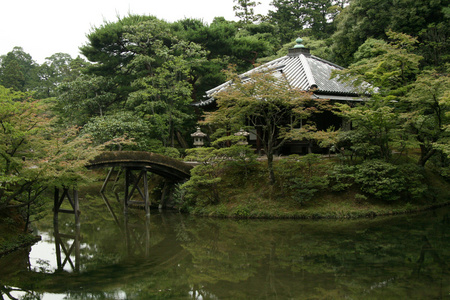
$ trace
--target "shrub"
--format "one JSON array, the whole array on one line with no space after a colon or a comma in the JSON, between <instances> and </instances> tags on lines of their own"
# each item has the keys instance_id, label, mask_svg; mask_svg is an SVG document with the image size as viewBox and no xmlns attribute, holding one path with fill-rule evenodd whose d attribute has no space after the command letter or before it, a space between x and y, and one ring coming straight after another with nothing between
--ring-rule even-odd
<instances>
[{"instance_id":1,"label":"shrub","mask_svg":"<svg viewBox=\"0 0 450 300\"><path fill-rule=\"evenodd\" d=\"M244 205L239 205L233 209L233 212L232 212L235 217L242 218L248 218L250 214L251 210L248 206Z\"/></svg>"},{"instance_id":2,"label":"shrub","mask_svg":"<svg viewBox=\"0 0 450 300\"><path fill-rule=\"evenodd\" d=\"M312 176L307 178L303 177L293 178L291 180L291 188L293 192L292 198L300 204L304 204L306 202L310 201L318 192L327 188L329 183L327 176Z\"/></svg>"},{"instance_id":3,"label":"shrub","mask_svg":"<svg viewBox=\"0 0 450 300\"><path fill-rule=\"evenodd\" d=\"M311 200L318 192L327 188L329 182L325 171L324 170L327 166L321 158L323 156L316 154L308 154L304 156L292 155L279 161L276 166L276 170L280 187L283 190L287 191L297 203L303 204L306 202Z\"/></svg>"},{"instance_id":4,"label":"shrub","mask_svg":"<svg viewBox=\"0 0 450 300\"><path fill-rule=\"evenodd\" d=\"M400 199L403 192L405 192L405 178L400 172L398 167L390 163L380 160L369 160L357 166L355 177L355 181L360 187L361 191L378 199L389 201L395 201Z\"/></svg>"},{"instance_id":5,"label":"shrub","mask_svg":"<svg viewBox=\"0 0 450 300\"><path fill-rule=\"evenodd\" d=\"M424 168L416 164L410 163L408 164L403 164L398 167L400 173L404 178L405 187L404 185L405 194L405 198L410 198L419 199L425 197L429 194L429 190L426 179L424 173Z\"/></svg>"},{"instance_id":6,"label":"shrub","mask_svg":"<svg viewBox=\"0 0 450 300\"><path fill-rule=\"evenodd\" d=\"M329 180L330 184L329 184L331 191L338 192L347 190L354 184L355 178L355 167L346 165L336 165L330 171L328 175Z\"/></svg>"}]
</instances>

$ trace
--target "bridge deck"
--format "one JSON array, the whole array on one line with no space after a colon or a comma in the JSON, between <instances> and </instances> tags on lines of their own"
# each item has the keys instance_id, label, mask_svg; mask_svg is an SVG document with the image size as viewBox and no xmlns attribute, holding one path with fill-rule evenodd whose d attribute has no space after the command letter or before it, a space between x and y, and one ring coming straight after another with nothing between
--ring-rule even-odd
<instances>
[{"instance_id":1,"label":"bridge deck","mask_svg":"<svg viewBox=\"0 0 450 300\"><path fill-rule=\"evenodd\" d=\"M110 152L104 152L90 161L86 167L90 169L112 167L118 166L123 167L141 169L146 168L148 171L176 181L187 179L190 177L191 166L181 161L162 155L154 153L142 151L112 151Z\"/></svg>"}]
</instances>

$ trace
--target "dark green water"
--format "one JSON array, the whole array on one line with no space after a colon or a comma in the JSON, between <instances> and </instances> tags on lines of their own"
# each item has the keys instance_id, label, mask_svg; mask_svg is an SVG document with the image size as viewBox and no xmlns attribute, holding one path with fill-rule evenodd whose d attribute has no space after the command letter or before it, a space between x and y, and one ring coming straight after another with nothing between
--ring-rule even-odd
<instances>
[{"instance_id":1,"label":"dark green water","mask_svg":"<svg viewBox=\"0 0 450 300\"><path fill-rule=\"evenodd\" d=\"M73 222L73 216L61 218L58 232L66 235L54 235L51 215L37 226L43 240L31 248L16 252L0 259L0 299L10 299L8 295L20 299L450 299L450 208L412 215L345 221L259 220L228 220L187 217L176 213L153 213L148 220L142 211L131 211L127 223L120 213L118 225L102 204L94 202L87 205L81 204L82 218L79 233Z\"/></svg>"}]
</instances>

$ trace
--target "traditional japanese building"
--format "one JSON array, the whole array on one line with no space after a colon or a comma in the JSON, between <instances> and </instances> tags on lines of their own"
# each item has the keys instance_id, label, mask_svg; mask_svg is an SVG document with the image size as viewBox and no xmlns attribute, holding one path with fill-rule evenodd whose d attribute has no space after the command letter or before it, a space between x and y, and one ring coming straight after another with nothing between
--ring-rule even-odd
<instances>
[{"instance_id":1,"label":"traditional japanese building","mask_svg":"<svg viewBox=\"0 0 450 300\"><path fill-rule=\"evenodd\" d=\"M264 70L273 72L274 76L284 76L292 87L311 92L311 97L317 99L328 99L332 102L349 102L362 101L360 95L354 87L345 83L339 81L338 78L331 78L332 72L336 70L341 70L345 68L315 56L311 54L309 49L302 44L303 40L299 37L296 41L297 45L290 49L287 55L264 64L240 75L240 79L245 80L250 74ZM342 119L330 112L324 112L314 121L317 125L318 129L326 129L332 126L337 129L343 126ZM193 104L198 107L210 107L214 105L214 95L229 86L231 82L227 82L207 91L205 97L206 100ZM305 144L301 142L293 142L287 144L283 152L294 153L300 153L305 152ZM257 140L255 136L250 134L250 142Z\"/></svg>"}]
</instances>

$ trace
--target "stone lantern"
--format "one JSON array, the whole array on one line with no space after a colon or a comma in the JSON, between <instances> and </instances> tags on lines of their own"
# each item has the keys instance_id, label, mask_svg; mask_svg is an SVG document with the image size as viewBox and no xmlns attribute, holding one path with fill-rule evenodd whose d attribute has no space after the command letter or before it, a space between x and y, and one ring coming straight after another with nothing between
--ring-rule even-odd
<instances>
[{"instance_id":1,"label":"stone lantern","mask_svg":"<svg viewBox=\"0 0 450 300\"><path fill-rule=\"evenodd\" d=\"M241 127L240 131L234 134L236 136L241 136L246 138L241 140L236 144L241 145L248 145L247 137L249 136L249 132L244 131Z\"/></svg>"},{"instance_id":2,"label":"stone lantern","mask_svg":"<svg viewBox=\"0 0 450 300\"><path fill-rule=\"evenodd\" d=\"M194 144L193 142L194 147L202 147L204 144L204 138L208 135L201 131L200 127L197 127L197 131L196 132L191 134L191 138L192 136L194 139Z\"/></svg>"}]
</instances>

